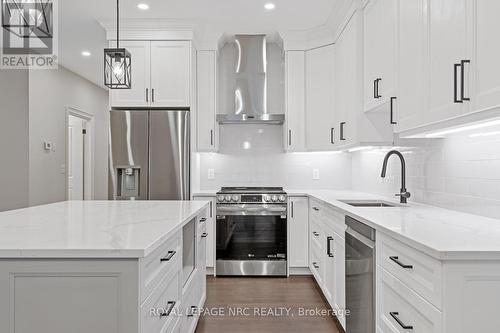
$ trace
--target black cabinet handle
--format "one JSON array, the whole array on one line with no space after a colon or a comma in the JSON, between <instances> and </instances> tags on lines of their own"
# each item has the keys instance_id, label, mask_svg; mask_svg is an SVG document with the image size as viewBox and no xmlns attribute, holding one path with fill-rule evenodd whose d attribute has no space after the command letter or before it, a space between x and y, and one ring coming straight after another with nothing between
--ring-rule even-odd
<instances>
[{"instance_id":1,"label":"black cabinet handle","mask_svg":"<svg viewBox=\"0 0 500 333\"><path fill-rule=\"evenodd\" d=\"M344 127L346 124L346 122L341 122L340 125L340 139L341 141L345 141L346 140L344 136Z\"/></svg>"},{"instance_id":2,"label":"black cabinet handle","mask_svg":"<svg viewBox=\"0 0 500 333\"><path fill-rule=\"evenodd\" d=\"M174 301L169 301L167 304L167 310L159 315L161 316L159 317L168 316L169 316L173 310L176 304L176 302Z\"/></svg>"},{"instance_id":3,"label":"black cabinet handle","mask_svg":"<svg viewBox=\"0 0 500 333\"><path fill-rule=\"evenodd\" d=\"M155 101L155 90L153 87L151 90L151 94L152 98L151 96L152 102L153 104Z\"/></svg>"},{"instance_id":4,"label":"black cabinet handle","mask_svg":"<svg viewBox=\"0 0 500 333\"><path fill-rule=\"evenodd\" d=\"M318 211L319 211L319 208L315 207L313 207L313 210Z\"/></svg>"},{"instance_id":5,"label":"black cabinet handle","mask_svg":"<svg viewBox=\"0 0 500 333\"><path fill-rule=\"evenodd\" d=\"M213 215L213 208L212 201L210 201L210 216L212 219Z\"/></svg>"},{"instance_id":6,"label":"black cabinet handle","mask_svg":"<svg viewBox=\"0 0 500 333\"><path fill-rule=\"evenodd\" d=\"M398 315L400 314L397 312L389 312L390 315L403 329L408 330L413 330L413 326L407 325L402 322L399 318Z\"/></svg>"},{"instance_id":7,"label":"black cabinet handle","mask_svg":"<svg viewBox=\"0 0 500 333\"><path fill-rule=\"evenodd\" d=\"M213 130L210 130L210 141L211 139L210 143L211 141L211 146L215 145L214 144L214 141Z\"/></svg>"},{"instance_id":8,"label":"black cabinet handle","mask_svg":"<svg viewBox=\"0 0 500 333\"><path fill-rule=\"evenodd\" d=\"M394 120L394 101L398 98L396 97L391 97L390 100L390 124L392 124L394 125L398 123L395 121Z\"/></svg>"},{"instance_id":9,"label":"black cabinet handle","mask_svg":"<svg viewBox=\"0 0 500 333\"><path fill-rule=\"evenodd\" d=\"M161 262L170 261L176 253L176 251L169 251L166 257L165 258L161 258L160 260Z\"/></svg>"},{"instance_id":10,"label":"black cabinet handle","mask_svg":"<svg viewBox=\"0 0 500 333\"><path fill-rule=\"evenodd\" d=\"M383 96L379 95L379 84L382 80L381 78L377 78L374 82L375 87L374 90L374 95L375 99L378 99L382 97Z\"/></svg>"},{"instance_id":11,"label":"black cabinet handle","mask_svg":"<svg viewBox=\"0 0 500 333\"><path fill-rule=\"evenodd\" d=\"M329 236L327 238L327 253L329 257L334 257L334 256L331 252L331 242L333 239L333 237Z\"/></svg>"},{"instance_id":12,"label":"black cabinet handle","mask_svg":"<svg viewBox=\"0 0 500 333\"><path fill-rule=\"evenodd\" d=\"M194 313L197 308L197 306L191 306L190 309L191 310L187 315L187 317L193 317L194 315Z\"/></svg>"},{"instance_id":13,"label":"black cabinet handle","mask_svg":"<svg viewBox=\"0 0 500 333\"><path fill-rule=\"evenodd\" d=\"M317 237L319 236L319 233L317 232L313 232L313 235Z\"/></svg>"},{"instance_id":14,"label":"black cabinet handle","mask_svg":"<svg viewBox=\"0 0 500 333\"><path fill-rule=\"evenodd\" d=\"M374 99L377 99L378 94L377 91L377 84L378 80L377 82L378 79L375 79L373 85L374 92L373 90L374 95Z\"/></svg>"},{"instance_id":15,"label":"black cabinet handle","mask_svg":"<svg viewBox=\"0 0 500 333\"><path fill-rule=\"evenodd\" d=\"M206 220L206 218L202 218L198 221L201 223L204 223Z\"/></svg>"},{"instance_id":16,"label":"black cabinet handle","mask_svg":"<svg viewBox=\"0 0 500 333\"><path fill-rule=\"evenodd\" d=\"M331 144L335 144L335 139L334 141L335 133L335 129L333 128L331 128L331 132L330 134L331 140Z\"/></svg>"},{"instance_id":17,"label":"black cabinet handle","mask_svg":"<svg viewBox=\"0 0 500 333\"><path fill-rule=\"evenodd\" d=\"M146 102L149 102L149 88L146 88Z\"/></svg>"},{"instance_id":18,"label":"black cabinet handle","mask_svg":"<svg viewBox=\"0 0 500 333\"><path fill-rule=\"evenodd\" d=\"M206 238L208 235L208 233L204 233L200 236L203 238Z\"/></svg>"},{"instance_id":19,"label":"black cabinet handle","mask_svg":"<svg viewBox=\"0 0 500 333\"><path fill-rule=\"evenodd\" d=\"M404 264L400 261L398 256L390 256L389 259L397 264L401 267L405 269L413 269L413 265L408 265Z\"/></svg>"},{"instance_id":20,"label":"black cabinet handle","mask_svg":"<svg viewBox=\"0 0 500 333\"><path fill-rule=\"evenodd\" d=\"M291 218L295 217L294 216L294 202L293 201L289 202L291 203Z\"/></svg>"},{"instance_id":21,"label":"black cabinet handle","mask_svg":"<svg viewBox=\"0 0 500 333\"><path fill-rule=\"evenodd\" d=\"M313 266L315 269L319 269L319 265L315 262L313 262Z\"/></svg>"},{"instance_id":22,"label":"black cabinet handle","mask_svg":"<svg viewBox=\"0 0 500 333\"><path fill-rule=\"evenodd\" d=\"M461 100L464 101L470 101L470 98L466 97L465 96L465 66L466 64L470 64L470 60L462 60L461 63Z\"/></svg>"},{"instance_id":23,"label":"black cabinet handle","mask_svg":"<svg viewBox=\"0 0 500 333\"><path fill-rule=\"evenodd\" d=\"M292 144L292 132L293 131L289 130L288 137L288 143L290 147Z\"/></svg>"},{"instance_id":24,"label":"black cabinet handle","mask_svg":"<svg viewBox=\"0 0 500 333\"><path fill-rule=\"evenodd\" d=\"M457 71L460 66L461 68L461 64L454 64L454 103L463 103L463 101L459 99L458 94L458 73Z\"/></svg>"}]
</instances>

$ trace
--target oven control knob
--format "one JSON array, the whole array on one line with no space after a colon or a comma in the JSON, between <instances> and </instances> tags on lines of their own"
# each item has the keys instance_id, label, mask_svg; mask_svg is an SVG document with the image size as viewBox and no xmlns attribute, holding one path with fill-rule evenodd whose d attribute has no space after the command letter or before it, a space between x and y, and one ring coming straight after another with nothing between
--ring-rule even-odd
<instances>
[{"instance_id":1,"label":"oven control knob","mask_svg":"<svg viewBox=\"0 0 500 333\"><path fill-rule=\"evenodd\" d=\"M226 198L222 195L219 195L217 198L217 199L219 202L223 202L225 199Z\"/></svg>"},{"instance_id":2,"label":"oven control knob","mask_svg":"<svg viewBox=\"0 0 500 333\"><path fill-rule=\"evenodd\" d=\"M284 195L280 195L279 197L279 201L281 202L285 202L286 198Z\"/></svg>"},{"instance_id":3,"label":"oven control knob","mask_svg":"<svg viewBox=\"0 0 500 333\"><path fill-rule=\"evenodd\" d=\"M231 196L230 195L226 195L225 197L225 201L230 202L231 200Z\"/></svg>"},{"instance_id":4,"label":"oven control knob","mask_svg":"<svg viewBox=\"0 0 500 333\"><path fill-rule=\"evenodd\" d=\"M268 195L266 195L265 197L264 195L264 200L265 202L269 202L271 199L272 198Z\"/></svg>"},{"instance_id":5,"label":"oven control knob","mask_svg":"<svg viewBox=\"0 0 500 333\"><path fill-rule=\"evenodd\" d=\"M275 202L279 201L278 200L278 196L274 195L272 197L272 201Z\"/></svg>"},{"instance_id":6,"label":"oven control knob","mask_svg":"<svg viewBox=\"0 0 500 333\"><path fill-rule=\"evenodd\" d=\"M232 197L232 201L234 202L238 202L239 201L239 197L235 195L233 196Z\"/></svg>"}]
</instances>

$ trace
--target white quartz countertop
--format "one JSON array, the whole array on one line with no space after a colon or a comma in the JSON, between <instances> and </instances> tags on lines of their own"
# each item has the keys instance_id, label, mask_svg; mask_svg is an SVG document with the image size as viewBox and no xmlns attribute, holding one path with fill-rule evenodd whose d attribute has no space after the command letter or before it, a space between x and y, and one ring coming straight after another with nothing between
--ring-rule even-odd
<instances>
[{"instance_id":1,"label":"white quartz countertop","mask_svg":"<svg viewBox=\"0 0 500 333\"><path fill-rule=\"evenodd\" d=\"M55 258L140 258L148 255L209 205L207 201L67 201L58 203L4 212L0 213L0 258L23 258L32 257Z\"/></svg>"},{"instance_id":2,"label":"white quartz countertop","mask_svg":"<svg viewBox=\"0 0 500 333\"><path fill-rule=\"evenodd\" d=\"M363 208L350 206L338 200L378 200L398 202L392 198L387 198L370 194L350 191L310 190L286 190L289 195L302 195L311 197L336 208L345 214L371 226L378 231L397 239L440 260L500 260L500 220L449 210L427 205L412 203L399 207L375 208Z\"/></svg>"}]
</instances>

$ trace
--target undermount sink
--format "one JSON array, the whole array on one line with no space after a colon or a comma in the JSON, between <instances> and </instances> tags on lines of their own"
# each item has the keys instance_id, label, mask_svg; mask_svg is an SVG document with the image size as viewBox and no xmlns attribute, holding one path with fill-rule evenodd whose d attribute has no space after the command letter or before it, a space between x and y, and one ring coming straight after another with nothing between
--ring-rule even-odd
<instances>
[{"instance_id":1,"label":"undermount sink","mask_svg":"<svg viewBox=\"0 0 500 333\"><path fill-rule=\"evenodd\" d=\"M339 200L342 202L348 205L355 207L363 207L370 208L374 207L378 208L397 207L401 207L401 205L395 204L389 202L372 200Z\"/></svg>"}]
</instances>

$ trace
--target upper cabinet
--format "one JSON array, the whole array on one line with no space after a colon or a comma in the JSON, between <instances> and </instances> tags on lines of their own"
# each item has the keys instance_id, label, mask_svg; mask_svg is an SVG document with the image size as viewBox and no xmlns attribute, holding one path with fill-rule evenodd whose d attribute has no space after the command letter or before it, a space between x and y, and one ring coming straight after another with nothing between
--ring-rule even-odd
<instances>
[{"instance_id":1,"label":"upper cabinet","mask_svg":"<svg viewBox=\"0 0 500 333\"><path fill-rule=\"evenodd\" d=\"M217 56L216 51L198 51L197 54L196 78L197 84L197 147L198 151L217 151L217 133L218 133L216 120L217 98Z\"/></svg>"},{"instance_id":2,"label":"upper cabinet","mask_svg":"<svg viewBox=\"0 0 500 333\"><path fill-rule=\"evenodd\" d=\"M191 91L192 77L191 73L192 53L191 42L187 41L124 41L120 44L130 51L132 60L132 88L125 90L111 90L111 107L144 107L187 108L191 106Z\"/></svg>"},{"instance_id":3,"label":"upper cabinet","mask_svg":"<svg viewBox=\"0 0 500 333\"><path fill-rule=\"evenodd\" d=\"M495 42L500 25L495 15L500 9L500 2L491 0L417 0L413 1L400 1L399 16L399 38L398 99L396 105L397 123L396 130L404 135L412 135L492 118L494 114L485 111L500 107L500 80L497 74L500 70L498 59L500 55L500 47Z\"/></svg>"},{"instance_id":4,"label":"upper cabinet","mask_svg":"<svg viewBox=\"0 0 500 333\"><path fill-rule=\"evenodd\" d=\"M305 134L305 110L306 106L305 99L305 93L306 89L305 78L306 73L305 68L306 56L304 51L287 51L285 59L286 73L285 72L286 82L286 120L284 134L285 132L285 150L291 152L306 151Z\"/></svg>"},{"instance_id":5,"label":"upper cabinet","mask_svg":"<svg viewBox=\"0 0 500 333\"><path fill-rule=\"evenodd\" d=\"M335 149L335 142L336 138L335 127L336 122L335 118L334 87L335 76L334 74L335 48L334 44L310 50L306 52L306 146L309 151L326 151Z\"/></svg>"},{"instance_id":6,"label":"upper cabinet","mask_svg":"<svg viewBox=\"0 0 500 333\"><path fill-rule=\"evenodd\" d=\"M397 28L398 24L397 19L398 0L370 0L363 11L364 26L364 112L380 109L389 110L390 106L391 98L395 96L396 78L396 58Z\"/></svg>"}]
</instances>

